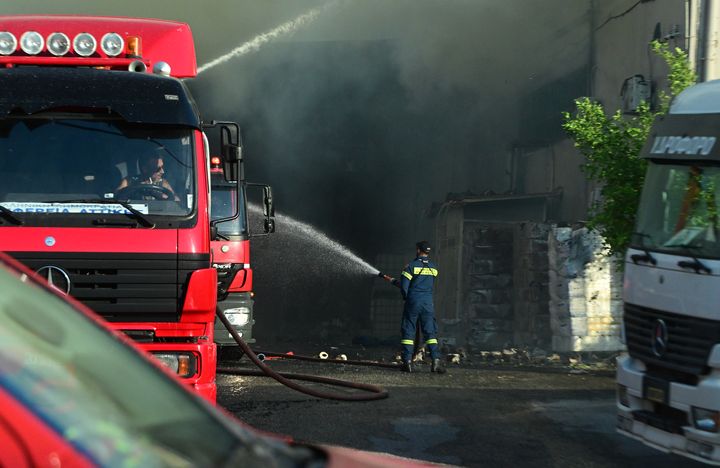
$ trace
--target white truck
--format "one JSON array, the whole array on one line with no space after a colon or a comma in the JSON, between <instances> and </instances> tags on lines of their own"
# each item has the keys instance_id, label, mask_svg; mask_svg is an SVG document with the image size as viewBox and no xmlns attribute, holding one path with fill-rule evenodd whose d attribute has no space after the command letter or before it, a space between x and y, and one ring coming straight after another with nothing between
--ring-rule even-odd
<instances>
[{"instance_id":1,"label":"white truck","mask_svg":"<svg viewBox=\"0 0 720 468\"><path fill-rule=\"evenodd\" d=\"M710 464L720 465L720 218L720 142L720 80L702 83L688 88L675 98L668 114L656 120L642 152L648 163L633 240L625 258L624 299L624 337L628 352L618 359L617 386L618 431L659 450L675 453Z\"/></svg>"}]
</instances>

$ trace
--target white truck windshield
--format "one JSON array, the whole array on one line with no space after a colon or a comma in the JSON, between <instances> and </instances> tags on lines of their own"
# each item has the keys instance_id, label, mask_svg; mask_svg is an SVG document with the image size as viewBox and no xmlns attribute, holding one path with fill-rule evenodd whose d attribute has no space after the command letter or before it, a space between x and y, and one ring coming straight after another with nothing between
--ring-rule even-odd
<instances>
[{"instance_id":1,"label":"white truck windshield","mask_svg":"<svg viewBox=\"0 0 720 468\"><path fill-rule=\"evenodd\" d=\"M631 242L633 246L645 249L708 258L720 258L720 222L718 215L720 200L720 166L705 164L695 164L681 165L650 162L641 199L635 235Z\"/></svg>"}]
</instances>

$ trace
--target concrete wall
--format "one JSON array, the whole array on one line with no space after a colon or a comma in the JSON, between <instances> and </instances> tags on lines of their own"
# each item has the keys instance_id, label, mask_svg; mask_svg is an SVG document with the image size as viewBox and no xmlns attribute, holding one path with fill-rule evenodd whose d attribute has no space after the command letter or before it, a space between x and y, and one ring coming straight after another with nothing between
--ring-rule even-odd
<instances>
[{"instance_id":1,"label":"concrete wall","mask_svg":"<svg viewBox=\"0 0 720 468\"><path fill-rule=\"evenodd\" d=\"M659 24L659 37L667 40L670 46L686 49L688 44L687 35L686 0L656 0L641 3L623 15L638 0L602 0L594 2L594 38L592 42L593 65L591 75L591 96L601 101L610 112L622 107L620 92L624 79L639 73L652 82L656 91L667 88L666 76L668 71L663 60L651 51L648 45L654 36Z\"/></svg>"}]
</instances>

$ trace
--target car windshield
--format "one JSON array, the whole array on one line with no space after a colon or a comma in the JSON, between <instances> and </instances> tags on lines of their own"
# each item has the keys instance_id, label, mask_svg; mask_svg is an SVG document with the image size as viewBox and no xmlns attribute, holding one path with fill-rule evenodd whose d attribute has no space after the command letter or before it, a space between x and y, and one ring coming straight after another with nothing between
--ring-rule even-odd
<instances>
[{"instance_id":1,"label":"car windshield","mask_svg":"<svg viewBox=\"0 0 720 468\"><path fill-rule=\"evenodd\" d=\"M112 201L117 200L128 203L139 212L146 215L187 216L193 211L195 196L192 130L187 128L169 128L165 126L131 124L119 119L82 114L47 114L39 117L27 118L11 118L0 121L0 205L12 211L29 224L41 225L45 222L63 223L47 215L73 215L96 219L97 215L126 215L128 210Z\"/></svg>"},{"instance_id":2,"label":"car windshield","mask_svg":"<svg viewBox=\"0 0 720 468\"><path fill-rule=\"evenodd\" d=\"M2 268L3 262L0 258L0 386L96 464L102 466L219 466L241 447L239 440L254 441L255 437L244 429L232 426L213 409L192 395L112 334L59 298L38 289L27 276Z\"/></svg>"},{"instance_id":3,"label":"car windshield","mask_svg":"<svg viewBox=\"0 0 720 468\"><path fill-rule=\"evenodd\" d=\"M211 206L211 220L232 217L236 213L237 197L237 184L224 181L224 177L220 174L213 174L212 179ZM241 207L239 215L236 219L218 223L218 233L223 236L238 236L243 234L247 229L247 224L246 213L244 203L244 194L241 190Z\"/></svg>"},{"instance_id":4,"label":"car windshield","mask_svg":"<svg viewBox=\"0 0 720 468\"><path fill-rule=\"evenodd\" d=\"M631 245L635 247L663 252L707 258L720 258L720 221L717 216L720 206L720 166L703 164L681 165L650 162L647 173L639 207L636 229Z\"/></svg>"}]
</instances>

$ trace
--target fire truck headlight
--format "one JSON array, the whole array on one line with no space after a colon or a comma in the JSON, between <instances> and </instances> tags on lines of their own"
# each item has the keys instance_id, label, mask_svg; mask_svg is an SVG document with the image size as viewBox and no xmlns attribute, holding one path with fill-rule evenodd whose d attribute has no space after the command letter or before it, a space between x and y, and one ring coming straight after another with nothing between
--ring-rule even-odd
<instances>
[{"instance_id":1,"label":"fire truck headlight","mask_svg":"<svg viewBox=\"0 0 720 468\"><path fill-rule=\"evenodd\" d=\"M81 56L87 57L95 53L97 46L97 42L95 38L91 34L87 33L80 33L76 35L73 41L73 47L76 53Z\"/></svg>"},{"instance_id":2,"label":"fire truck headlight","mask_svg":"<svg viewBox=\"0 0 720 468\"><path fill-rule=\"evenodd\" d=\"M249 322L250 316L250 309L247 307L239 307L225 310L224 313L229 322L234 326L240 327L245 325Z\"/></svg>"},{"instance_id":3,"label":"fire truck headlight","mask_svg":"<svg viewBox=\"0 0 720 468\"><path fill-rule=\"evenodd\" d=\"M48 36L47 41L47 47L51 54L56 56L60 56L64 55L68 53L70 49L70 40L68 36L63 33L59 32L54 32Z\"/></svg>"},{"instance_id":4,"label":"fire truck headlight","mask_svg":"<svg viewBox=\"0 0 720 468\"><path fill-rule=\"evenodd\" d=\"M190 377L196 374L197 368L197 358L191 353L161 352L152 352L153 356L159 360L172 371L176 373L179 377L184 378Z\"/></svg>"},{"instance_id":5,"label":"fire truck headlight","mask_svg":"<svg viewBox=\"0 0 720 468\"><path fill-rule=\"evenodd\" d=\"M20 46L22 50L26 53L30 55L36 55L41 52L44 46L44 40L42 36L37 32L33 31L28 31L23 33L20 39Z\"/></svg>"},{"instance_id":6,"label":"fire truck headlight","mask_svg":"<svg viewBox=\"0 0 720 468\"><path fill-rule=\"evenodd\" d=\"M124 50L124 41L120 35L116 33L106 33L101 39L101 49L106 55L111 57L115 57L121 54Z\"/></svg>"},{"instance_id":7,"label":"fire truck headlight","mask_svg":"<svg viewBox=\"0 0 720 468\"><path fill-rule=\"evenodd\" d=\"M11 33L3 30L0 34L0 55L9 55L15 52L17 48L17 40L15 36Z\"/></svg>"}]
</instances>

